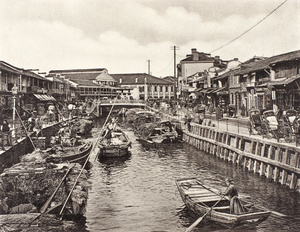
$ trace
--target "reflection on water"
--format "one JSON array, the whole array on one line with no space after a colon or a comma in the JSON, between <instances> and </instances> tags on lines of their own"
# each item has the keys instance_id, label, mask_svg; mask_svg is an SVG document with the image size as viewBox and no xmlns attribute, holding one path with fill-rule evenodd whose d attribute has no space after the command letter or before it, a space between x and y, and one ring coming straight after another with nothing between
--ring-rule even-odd
<instances>
[{"instance_id":1,"label":"reflection on water","mask_svg":"<svg viewBox=\"0 0 300 232\"><path fill-rule=\"evenodd\" d=\"M274 211L291 216L292 218L271 217L256 227L244 226L230 231L300 231L300 223L295 219L300 218L299 202L299 194L273 183L266 179L262 179L245 171L241 168L207 155L184 143L170 144L165 144L157 148L145 148L135 141L136 137L131 130L124 130L132 140L131 156L125 159L112 159L93 163L91 170L91 176L92 188L89 194L86 219L87 230L94 231L183 231L193 223L196 219L192 213L186 210L175 185L175 179L185 177L196 177L217 188L225 188L224 181L227 176L234 180L241 197ZM203 223L193 231L224 231L224 228L214 223Z\"/></svg>"}]
</instances>

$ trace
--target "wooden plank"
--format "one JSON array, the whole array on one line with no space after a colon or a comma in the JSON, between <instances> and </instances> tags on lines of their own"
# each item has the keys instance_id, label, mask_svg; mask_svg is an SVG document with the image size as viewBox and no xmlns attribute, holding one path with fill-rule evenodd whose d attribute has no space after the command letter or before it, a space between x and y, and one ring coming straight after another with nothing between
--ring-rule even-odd
<instances>
[{"instance_id":1,"label":"wooden plank","mask_svg":"<svg viewBox=\"0 0 300 232\"><path fill-rule=\"evenodd\" d=\"M220 209L218 210L230 209L230 206L221 206L219 207L215 207L212 209L217 210Z\"/></svg>"},{"instance_id":2,"label":"wooden plank","mask_svg":"<svg viewBox=\"0 0 300 232\"><path fill-rule=\"evenodd\" d=\"M216 196L211 194L207 195L199 194L200 195L196 194L198 195L188 195L192 198L201 198L199 197L203 198Z\"/></svg>"},{"instance_id":3,"label":"wooden plank","mask_svg":"<svg viewBox=\"0 0 300 232\"><path fill-rule=\"evenodd\" d=\"M217 195L211 192L206 192L208 193L204 193L194 194L196 195L205 197L208 196L215 196ZM194 195L193 193L192 196Z\"/></svg>"},{"instance_id":4,"label":"wooden plank","mask_svg":"<svg viewBox=\"0 0 300 232\"><path fill-rule=\"evenodd\" d=\"M208 197L199 199L202 201L200 202L202 202L217 201L221 199L222 198L218 196L214 196L212 197Z\"/></svg>"},{"instance_id":5,"label":"wooden plank","mask_svg":"<svg viewBox=\"0 0 300 232\"><path fill-rule=\"evenodd\" d=\"M204 196L202 195L198 197L201 198L204 200L206 200L208 198L215 198L219 199L221 197L214 195L208 195Z\"/></svg>"},{"instance_id":6,"label":"wooden plank","mask_svg":"<svg viewBox=\"0 0 300 232\"><path fill-rule=\"evenodd\" d=\"M197 190L199 191L195 190L195 191L190 190L187 190L183 192L187 195L194 194L202 194L210 192L206 190L207 191L201 191Z\"/></svg>"}]
</instances>

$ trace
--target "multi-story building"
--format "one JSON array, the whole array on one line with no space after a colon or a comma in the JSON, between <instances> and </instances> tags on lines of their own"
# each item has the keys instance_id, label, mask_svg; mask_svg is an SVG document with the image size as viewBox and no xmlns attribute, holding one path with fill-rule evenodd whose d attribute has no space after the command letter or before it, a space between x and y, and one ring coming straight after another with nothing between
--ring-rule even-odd
<instances>
[{"instance_id":1,"label":"multi-story building","mask_svg":"<svg viewBox=\"0 0 300 232\"><path fill-rule=\"evenodd\" d=\"M130 93L133 98L138 100L159 99L170 99L174 98L174 86L173 82L144 73L134 73L130 74L111 74L117 82L118 86L129 89L132 89L131 93Z\"/></svg>"},{"instance_id":2,"label":"multi-story building","mask_svg":"<svg viewBox=\"0 0 300 232\"><path fill-rule=\"evenodd\" d=\"M190 85L192 77L198 78L197 74L206 72L208 77L206 80L207 84L207 88L211 88L211 79L215 76L217 72L227 67L227 61L223 61L219 56L211 57L209 53L199 52L194 48L191 49L191 54L187 54L185 59L181 60L177 66L178 84L178 91L185 97L189 96L194 90Z\"/></svg>"},{"instance_id":3,"label":"multi-story building","mask_svg":"<svg viewBox=\"0 0 300 232\"><path fill-rule=\"evenodd\" d=\"M103 68L99 68L95 69L81 69L59 70L50 70L48 77L51 78L60 78L65 80L69 82L71 92L70 92L72 99L78 99L85 100L89 98L95 99L112 98L117 96L117 92L118 88L116 86L116 80L110 75L108 73L107 69Z\"/></svg>"},{"instance_id":4,"label":"multi-story building","mask_svg":"<svg viewBox=\"0 0 300 232\"><path fill-rule=\"evenodd\" d=\"M291 108L300 109L300 93L299 89L300 69L300 50L274 56L269 58L263 57L255 57L243 63L239 66L219 76L217 80L221 81L224 83L228 83L228 92L229 104L235 105L238 112L243 104L247 110L254 108L261 110L266 109L273 109L275 105L283 110Z\"/></svg>"},{"instance_id":5,"label":"multi-story building","mask_svg":"<svg viewBox=\"0 0 300 232\"><path fill-rule=\"evenodd\" d=\"M21 111L25 109L30 110L36 110L39 115L45 112L48 103L50 103L57 100L54 97L48 94L48 90L51 88L52 82L48 80L42 76L32 71L16 67L3 61L0 61L0 105L2 112L2 116L6 114L11 114L8 112L12 111L13 105L13 101L15 98L16 108Z\"/></svg>"}]
</instances>

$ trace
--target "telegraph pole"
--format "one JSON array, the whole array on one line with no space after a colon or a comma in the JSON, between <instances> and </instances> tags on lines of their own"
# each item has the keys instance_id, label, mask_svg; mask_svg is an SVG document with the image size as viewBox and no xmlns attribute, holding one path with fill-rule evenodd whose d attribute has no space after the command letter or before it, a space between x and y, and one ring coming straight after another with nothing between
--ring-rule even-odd
<instances>
[{"instance_id":1,"label":"telegraph pole","mask_svg":"<svg viewBox=\"0 0 300 232\"><path fill-rule=\"evenodd\" d=\"M174 84L173 82L174 86L174 99L177 100L177 85L176 70L176 50L179 50L179 47L175 46L174 46L170 49L173 50L174 50Z\"/></svg>"},{"instance_id":2,"label":"telegraph pole","mask_svg":"<svg viewBox=\"0 0 300 232\"><path fill-rule=\"evenodd\" d=\"M150 68L150 60L148 60L148 74L151 75Z\"/></svg>"}]
</instances>

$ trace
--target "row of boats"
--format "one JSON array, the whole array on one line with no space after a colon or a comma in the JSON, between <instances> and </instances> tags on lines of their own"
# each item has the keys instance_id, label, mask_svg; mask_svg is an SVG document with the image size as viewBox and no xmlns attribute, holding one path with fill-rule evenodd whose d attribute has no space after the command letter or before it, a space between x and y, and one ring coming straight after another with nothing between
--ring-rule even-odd
<instances>
[{"instance_id":1,"label":"row of boats","mask_svg":"<svg viewBox=\"0 0 300 232\"><path fill-rule=\"evenodd\" d=\"M219 194L219 190L204 184L195 178L184 178L175 181L181 197L187 208L197 216L206 215L205 219L211 221L224 225L231 228L243 224L258 224L266 219L270 216L271 212L261 207L256 206L242 200L243 212L238 214L230 213L230 200ZM135 109L128 112L126 116L126 122L130 124L134 128L134 132L138 137L137 141L141 142L144 145L155 145L163 143L168 143L180 141L182 137L182 133L179 122L165 121L158 120L153 112ZM121 128L115 126L110 129L108 125L103 133L98 145L99 149L98 155L99 159L116 158L130 155L131 142L128 136L123 132ZM92 148L91 141L77 147L75 152L72 150L64 152L68 155L61 156L61 161L77 162L82 163L87 159Z\"/></svg>"}]
</instances>

